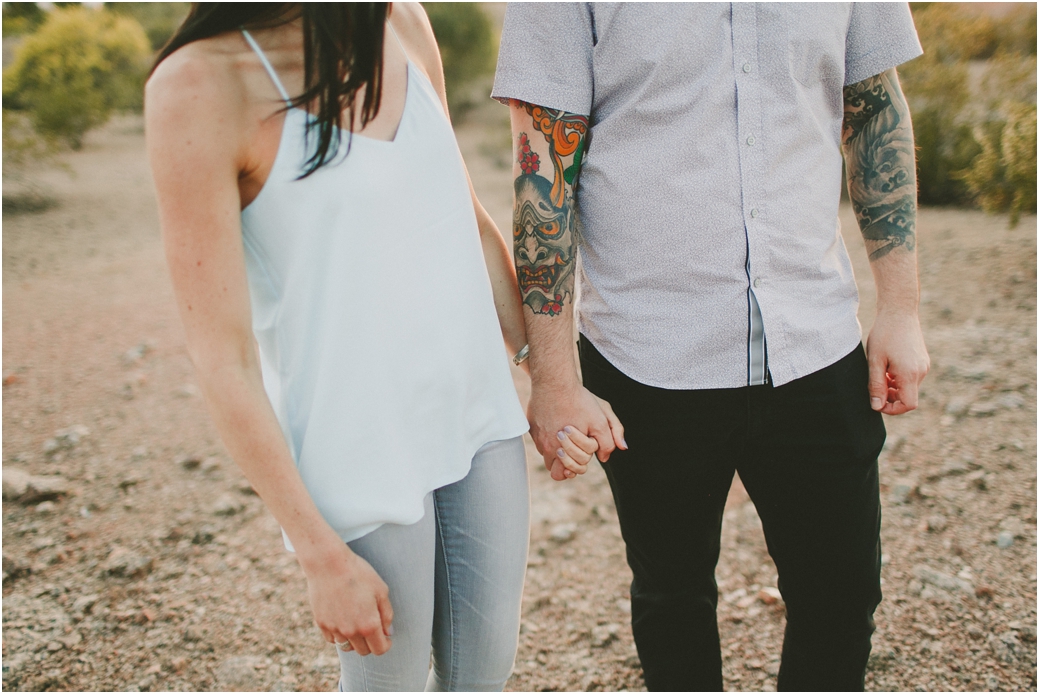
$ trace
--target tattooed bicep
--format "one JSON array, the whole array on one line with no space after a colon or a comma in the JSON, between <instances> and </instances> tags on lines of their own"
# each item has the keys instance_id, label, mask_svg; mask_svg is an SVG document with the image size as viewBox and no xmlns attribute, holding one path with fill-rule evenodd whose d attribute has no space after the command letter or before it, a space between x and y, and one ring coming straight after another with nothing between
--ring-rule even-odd
<instances>
[{"instance_id":1,"label":"tattooed bicep","mask_svg":"<svg viewBox=\"0 0 1039 694\"><path fill-rule=\"evenodd\" d=\"M891 105L894 91L897 97L901 97L900 89L892 89L892 85L897 85L897 78L893 67L892 69L848 86L844 87L844 112L842 128L842 144L858 136L868 122Z\"/></svg>"}]
</instances>

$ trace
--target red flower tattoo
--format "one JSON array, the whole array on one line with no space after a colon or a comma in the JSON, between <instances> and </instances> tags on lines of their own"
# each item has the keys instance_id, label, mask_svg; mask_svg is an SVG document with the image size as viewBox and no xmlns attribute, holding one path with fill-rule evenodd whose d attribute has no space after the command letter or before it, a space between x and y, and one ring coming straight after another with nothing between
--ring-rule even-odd
<instances>
[{"instance_id":1,"label":"red flower tattoo","mask_svg":"<svg viewBox=\"0 0 1039 694\"><path fill-rule=\"evenodd\" d=\"M530 145L528 137L526 133L520 133L518 141L518 162L524 174L529 175L537 173L540 167L540 158L538 154L532 151Z\"/></svg>"}]
</instances>

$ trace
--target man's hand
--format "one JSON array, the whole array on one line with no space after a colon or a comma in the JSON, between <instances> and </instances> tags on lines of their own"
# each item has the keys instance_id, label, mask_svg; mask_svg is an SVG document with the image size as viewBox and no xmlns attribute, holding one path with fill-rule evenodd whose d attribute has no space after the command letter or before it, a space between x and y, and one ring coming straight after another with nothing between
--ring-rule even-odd
<instances>
[{"instance_id":1,"label":"man's hand","mask_svg":"<svg viewBox=\"0 0 1039 694\"><path fill-rule=\"evenodd\" d=\"M867 353L869 365L869 392L872 409L890 415L900 415L917 408L919 396L919 385L929 370L930 362L917 315L911 313L879 312L867 340Z\"/></svg>"},{"instance_id":2,"label":"man's hand","mask_svg":"<svg viewBox=\"0 0 1039 694\"><path fill-rule=\"evenodd\" d=\"M605 462L616 448L627 449L623 434L623 427L608 403L598 398L582 386L566 387L549 387L532 384L531 397L528 406L528 418L531 428L530 432L535 444L554 480L561 481L583 473L584 469L574 465L567 467L558 455L561 441L558 434L568 426L594 440L597 446L596 455L600 461ZM571 439L580 438L572 435Z\"/></svg>"}]
</instances>

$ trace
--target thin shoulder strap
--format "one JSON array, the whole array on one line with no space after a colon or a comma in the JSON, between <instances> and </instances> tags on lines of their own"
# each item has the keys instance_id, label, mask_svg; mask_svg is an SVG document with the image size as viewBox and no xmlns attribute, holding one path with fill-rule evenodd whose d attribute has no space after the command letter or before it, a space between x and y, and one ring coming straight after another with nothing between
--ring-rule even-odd
<instances>
[{"instance_id":1,"label":"thin shoulder strap","mask_svg":"<svg viewBox=\"0 0 1039 694\"><path fill-rule=\"evenodd\" d=\"M292 106L291 100L273 67L260 47L251 35L246 29L241 28L241 33L259 58L284 101L288 106Z\"/></svg>"},{"instance_id":2,"label":"thin shoulder strap","mask_svg":"<svg viewBox=\"0 0 1039 694\"><path fill-rule=\"evenodd\" d=\"M390 31L393 35L405 56L410 63L410 57L389 21L387 21L386 26Z\"/></svg>"}]
</instances>

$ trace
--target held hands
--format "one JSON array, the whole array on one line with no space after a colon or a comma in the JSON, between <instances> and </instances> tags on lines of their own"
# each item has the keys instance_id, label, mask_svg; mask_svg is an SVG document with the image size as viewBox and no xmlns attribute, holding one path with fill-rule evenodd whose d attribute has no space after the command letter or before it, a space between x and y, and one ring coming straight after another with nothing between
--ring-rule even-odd
<instances>
[{"instance_id":1,"label":"held hands","mask_svg":"<svg viewBox=\"0 0 1039 694\"><path fill-rule=\"evenodd\" d=\"M872 409L890 415L898 415L917 409L919 396L919 386L929 369L930 363L917 315L909 313L878 313L867 340L867 351L869 366L869 392Z\"/></svg>"},{"instance_id":2,"label":"held hands","mask_svg":"<svg viewBox=\"0 0 1039 694\"><path fill-rule=\"evenodd\" d=\"M344 651L353 650L363 656L370 654L381 655L387 652L391 646L393 611L389 599L387 586L370 565L343 543L338 544L339 551L310 567L304 566L308 584L308 593L315 622L326 640Z\"/></svg>"},{"instance_id":3,"label":"held hands","mask_svg":"<svg viewBox=\"0 0 1039 694\"><path fill-rule=\"evenodd\" d=\"M585 472L593 454L597 454L598 459L605 462L616 448L627 449L622 425L607 402L596 397L582 386L564 390L542 388L534 385L528 407L528 417L534 442L554 480L561 481Z\"/></svg>"}]
</instances>

